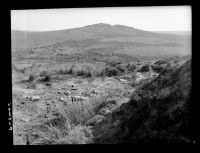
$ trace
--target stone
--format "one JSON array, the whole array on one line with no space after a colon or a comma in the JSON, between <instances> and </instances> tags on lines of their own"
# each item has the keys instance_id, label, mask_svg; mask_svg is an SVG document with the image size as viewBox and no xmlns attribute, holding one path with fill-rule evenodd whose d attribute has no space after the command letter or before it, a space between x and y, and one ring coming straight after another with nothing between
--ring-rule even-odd
<instances>
[{"instance_id":1,"label":"stone","mask_svg":"<svg viewBox=\"0 0 200 153\"><path fill-rule=\"evenodd\" d=\"M40 99L40 96L32 96L31 99L32 101L36 101Z\"/></svg>"},{"instance_id":2,"label":"stone","mask_svg":"<svg viewBox=\"0 0 200 153\"><path fill-rule=\"evenodd\" d=\"M62 97L59 99L63 102L65 99Z\"/></svg>"},{"instance_id":3,"label":"stone","mask_svg":"<svg viewBox=\"0 0 200 153\"><path fill-rule=\"evenodd\" d=\"M122 79L118 79L122 82L126 82L128 80Z\"/></svg>"},{"instance_id":4,"label":"stone","mask_svg":"<svg viewBox=\"0 0 200 153\"><path fill-rule=\"evenodd\" d=\"M68 91L67 91L63 93L68 96L72 93Z\"/></svg>"}]
</instances>

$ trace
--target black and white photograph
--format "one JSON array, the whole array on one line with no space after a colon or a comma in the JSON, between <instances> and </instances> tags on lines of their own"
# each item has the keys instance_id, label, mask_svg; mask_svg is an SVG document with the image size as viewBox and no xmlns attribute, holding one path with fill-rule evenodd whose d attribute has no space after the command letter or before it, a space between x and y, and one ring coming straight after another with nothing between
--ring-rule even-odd
<instances>
[{"instance_id":1,"label":"black and white photograph","mask_svg":"<svg viewBox=\"0 0 200 153\"><path fill-rule=\"evenodd\" d=\"M143 143L147 144L164 142L165 143L194 143L191 132L191 96L192 80L191 76L192 70L191 62L192 58L192 8L188 5L179 6L113 7L75 8L24 9L10 9L11 27L11 56L12 90L12 121L13 145L47 145L98 144L126 144Z\"/></svg>"}]
</instances>

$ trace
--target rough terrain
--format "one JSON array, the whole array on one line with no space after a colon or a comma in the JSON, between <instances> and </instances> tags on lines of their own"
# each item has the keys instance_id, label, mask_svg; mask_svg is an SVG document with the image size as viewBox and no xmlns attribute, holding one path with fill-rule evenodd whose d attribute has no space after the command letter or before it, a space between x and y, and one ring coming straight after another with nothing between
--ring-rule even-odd
<instances>
[{"instance_id":1,"label":"rough terrain","mask_svg":"<svg viewBox=\"0 0 200 153\"><path fill-rule=\"evenodd\" d=\"M98 24L80 28L61 31L38 33L33 33L16 31L12 31L12 73L13 113L13 133L15 145L77 144L100 143L130 143L139 141L157 139L157 135L162 139L166 139L165 135L170 134L170 138L189 141L188 136L184 137L179 135L173 136L173 132L167 130L159 135L159 129L147 124L156 124L160 118L152 118L148 116L149 111L154 117L159 110L163 115L170 110L172 114L180 106L181 111L177 113L182 113L182 105L180 98L184 101L189 94L190 88L186 91L181 90L184 86L178 85L186 83L190 87L190 75L184 72L190 73L190 67L183 71L187 61L191 59L189 46L190 37L166 34L157 34L136 29L124 26L112 26L104 24ZM178 105L169 106L165 106L164 111L160 110L160 100L171 104L170 100L175 103L178 99ZM176 79L170 83L170 79L177 75L185 77ZM179 95L179 96L174 98L171 94ZM173 99L165 99L167 95ZM178 94L183 92L185 97ZM155 107L151 102L156 101ZM149 100L149 105L145 103ZM134 107L132 110L132 103ZM155 96L154 100L151 99Z\"/></svg>"}]
</instances>

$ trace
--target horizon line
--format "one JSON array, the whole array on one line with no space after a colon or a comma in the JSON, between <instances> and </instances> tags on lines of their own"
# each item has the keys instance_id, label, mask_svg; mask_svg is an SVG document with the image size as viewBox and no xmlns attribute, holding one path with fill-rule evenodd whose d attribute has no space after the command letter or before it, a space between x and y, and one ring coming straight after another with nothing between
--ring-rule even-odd
<instances>
[{"instance_id":1,"label":"horizon line","mask_svg":"<svg viewBox=\"0 0 200 153\"><path fill-rule=\"evenodd\" d=\"M28 30L12 29L11 27L11 31L15 31L26 32L49 32L58 31L69 30L74 29L81 28L94 25L99 25L101 24L113 26L123 26L139 30L147 31L152 32L190 32L193 30L151 30L153 31L148 30L140 29L133 27L125 25L116 24L100 23L96 23L88 25L77 27L63 29L47 30L40 30L42 31L38 30Z\"/></svg>"}]
</instances>

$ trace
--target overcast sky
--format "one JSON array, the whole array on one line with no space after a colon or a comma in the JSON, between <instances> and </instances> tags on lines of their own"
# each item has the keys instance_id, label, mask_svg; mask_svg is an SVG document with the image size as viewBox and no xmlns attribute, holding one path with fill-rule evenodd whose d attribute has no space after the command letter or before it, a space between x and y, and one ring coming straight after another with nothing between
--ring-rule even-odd
<instances>
[{"instance_id":1,"label":"overcast sky","mask_svg":"<svg viewBox=\"0 0 200 153\"><path fill-rule=\"evenodd\" d=\"M51 9L29 10L11 10L11 29L14 30L39 31L46 31L68 29L72 28L81 27L87 25L99 23L105 23L113 25L118 24L124 25L132 27L139 29L150 31L191 31L191 6L173 6L169 7L130 7L96 8L78 8L56 9Z\"/></svg>"}]
</instances>

